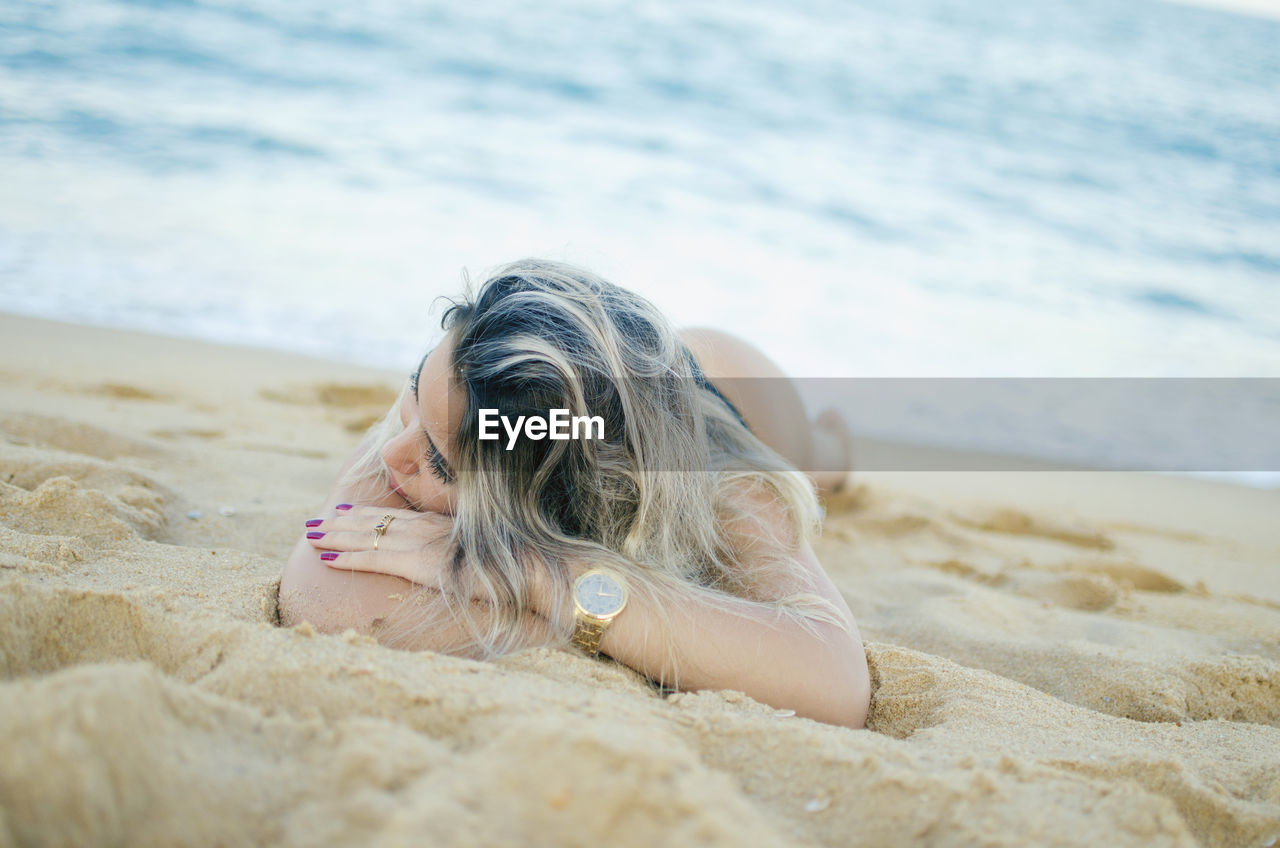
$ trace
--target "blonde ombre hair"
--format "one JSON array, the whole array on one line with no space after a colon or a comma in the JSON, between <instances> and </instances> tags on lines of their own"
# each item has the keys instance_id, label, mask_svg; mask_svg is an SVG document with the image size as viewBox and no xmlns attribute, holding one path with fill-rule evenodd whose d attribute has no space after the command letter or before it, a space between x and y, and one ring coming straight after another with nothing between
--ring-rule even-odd
<instances>
[{"instance_id":1,"label":"blonde ombre hair","mask_svg":"<svg viewBox=\"0 0 1280 848\"><path fill-rule=\"evenodd\" d=\"M421 588L404 601L413 609L379 639L393 647L440 643L427 635L445 626L460 636L443 651L480 657L499 655L530 644L567 645L571 619L571 563L605 566L625 575L635 604L647 604L666 628L672 601L692 597L740 613L765 607L781 619L848 626L831 602L799 588L807 585L795 553L820 527L819 507L811 480L752 434L709 387L672 324L646 299L584 270L561 263L527 259L498 268L478 286L450 304L441 321L453 340L452 376L465 389L466 407L453 443L456 504L448 557L438 585ZM604 439L520 440L508 451L505 440L479 440L478 410L485 408L513 418L565 408L571 416L603 416ZM369 432L365 457L352 468L352 478L368 482L385 472L380 448L402 430L397 406ZM529 633L530 593L535 579L560 601L540 634ZM667 638L670 679L661 682L678 688L678 652ZM746 541L732 530L746 520L758 529ZM762 586L789 585L784 597L769 597ZM763 520L761 502L786 521Z\"/></svg>"}]
</instances>

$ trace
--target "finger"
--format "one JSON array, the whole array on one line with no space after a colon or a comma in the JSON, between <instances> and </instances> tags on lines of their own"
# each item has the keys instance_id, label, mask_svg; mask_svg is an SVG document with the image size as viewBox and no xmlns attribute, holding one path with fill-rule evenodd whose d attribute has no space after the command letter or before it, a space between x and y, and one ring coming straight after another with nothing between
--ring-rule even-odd
<instances>
[{"instance_id":1,"label":"finger","mask_svg":"<svg viewBox=\"0 0 1280 848\"><path fill-rule=\"evenodd\" d=\"M307 541L316 549L336 551L373 551L375 538L377 538L379 549L396 549L396 542L388 542L388 534L384 533L379 537L373 529L368 528L360 531L328 531L321 529L308 531L306 535Z\"/></svg>"},{"instance_id":2,"label":"finger","mask_svg":"<svg viewBox=\"0 0 1280 848\"><path fill-rule=\"evenodd\" d=\"M358 506L342 511L335 510L333 514L339 517L357 520L376 521L387 514L397 517L407 517L419 514L416 510L395 507L377 506Z\"/></svg>"},{"instance_id":3,"label":"finger","mask_svg":"<svg viewBox=\"0 0 1280 848\"><path fill-rule=\"evenodd\" d=\"M374 572L378 563L378 552L368 551L325 551L320 554L321 561L333 568L340 570Z\"/></svg>"},{"instance_id":4,"label":"finger","mask_svg":"<svg viewBox=\"0 0 1280 848\"><path fill-rule=\"evenodd\" d=\"M356 507L349 511L335 512L326 517L316 517L307 521L306 525L309 530L326 532L339 531L355 531L363 529L371 529L387 515L395 519L407 520L423 514L415 511L381 507Z\"/></svg>"},{"instance_id":5,"label":"finger","mask_svg":"<svg viewBox=\"0 0 1280 848\"><path fill-rule=\"evenodd\" d=\"M333 569L353 572L376 573L391 575L416 583L423 578L419 561L411 555L402 552L372 551L356 551L352 552L324 552L320 556L323 563Z\"/></svg>"}]
</instances>

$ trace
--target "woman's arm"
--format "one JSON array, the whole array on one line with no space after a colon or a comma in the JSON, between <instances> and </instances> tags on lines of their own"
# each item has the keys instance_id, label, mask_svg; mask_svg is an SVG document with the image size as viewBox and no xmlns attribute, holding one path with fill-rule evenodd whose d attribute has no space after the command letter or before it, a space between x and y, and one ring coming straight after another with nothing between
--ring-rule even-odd
<instances>
[{"instance_id":1,"label":"woman's arm","mask_svg":"<svg viewBox=\"0 0 1280 848\"><path fill-rule=\"evenodd\" d=\"M864 647L852 612L824 570L808 542L796 536L784 508L768 491L749 486L728 493L743 509L725 523L726 538L746 567L751 599L708 595L689 595L665 604L669 644L661 636L662 624L643 598L633 597L604 634L600 651L667 684L677 674L680 689L737 689L762 702L820 721L855 728L864 728L870 700L870 678ZM800 622L781 613L775 601L800 595L826 600L844 625L819 621ZM790 567L767 569L756 566L781 544L791 546Z\"/></svg>"},{"instance_id":2,"label":"woman's arm","mask_svg":"<svg viewBox=\"0 0 1280 848\"><path fill-rule=\"evenodd\" d=\"M304 536L295 547L282 575L278 607L282 626L292 627L306 620L320 633L340 633L348 629L370 636L390 647L405 650L428 650L454 654L471 642L470 633L463 625L451 618L432 619L428 628L422 627L422 608L412 602L415 594L431 590L394 574L345 569L335 562L333 567L320 559L320 551ZM535 613L525 613L520 622L521 642L529 646L546 644L549 640L547 622ZM483 628L493 613L487 606L476 602L471 609L472 620Z\"/></svg>"},{"instance_id":3,"label":"woman's arm","mask_svg":"<svg viewBox=\"0 0 1280 848\"><path fill-rule=\"evenodd\" d=\"M437 622L429 631L415 626L421 610L406 601L423 588L410 580L394 574L333 568L319 557L326 550L304 534L324 528L306 528L291 553L282 574L277 608L282 626L291 627L307 620L320 633L339 633L351 629L394 647L410 650L430 650L446 652L468 641L469 634L455 621ZM403 510L409 504L389 488L338 484L314 517L334 517L364 512L364 506L338 510L337 505L366 504L381 512L394 509L407 519L414 514ZM548 638L545 620L531 613L521 619L521 631L526 644L545 644ZM349 456L338 476L343 481L355 459L364 452L363 444ZM475 605L471 611L477 623L484 624L489 611ZM428 521L433 514L421 513L419 517Z\"/></svg>"},{"instance_id":4,"label":"woman's arm","mask_svg":"<svg viewBox=\"0 0 1280 848\"><path fill-rule=\"evenodd\" d=\"M816 594L831 603L849 628L815 622L813 632L784 616L770 602L688 595L666 605L667 630L642 597L634 597L605 633L600 651L656 681L686 689L735 689L769 705L824 722L856 728L864 727L870 699L870 682L864 649L853 615L806 542L797 544L792 575L758 586L757 596L768 600L798 593ZM281 623L306 619L323 632L340 632L349 627L399 648L447 651L466 641L467 634L451 623L427 632L416 630L413 644L390 638L412 629L414 609L400 602L411 593L436 584L447 547L437 544L451 520L449 516L398 509L391 500L360 492L379 506L328 512L324 522L311 530L326 534L322 539L301 538L289 561L281 588ZM525 614L521 626L526 644L545 644L550 637L549 618L558 607L562 616L572 616L572 600L552 598L545 582L534 580L533 611ZM754 539L785 522L769 498L755 500L755 519L744 519L729 528L740 550L751 551ZM371 528L385 511L398 515L376 551L371 550ZM356 493L338 489L329 499L330 506ZM572 622L561 620L558 632L568 632ZM579 563L570 570L585 571L591 563ZM337 557L321 561L322 552Z\"/></svg>"},{"instance_id":5,"label":"woman's arm","mask_svg":"<svg viewBox=\"0 0 1280 848\"><path fill-rule=\"evenodd\" d=\"M738 689L759 701L816 720L858 729L865 724L870 697L870 676L861 638L843 600L806 542L797 558L809 577L801 591L818 592L846 615L847 631L834 624L816 624L817 635L778 614L770 603L685 596L667 603L668 629L663 631L653 609L635 595L605 633L599 650L649 678L671 686L677 679L681 689ZM325 529L361 525L361 529L336 529L318 541L301 540L312 552L293 551L307 580L314 580L321 593L313 594L305 616L323 632L339 632L349 626L381 640L411 624L412 607L401 607L397 598L433 583L443 556L419 538L395 540L389 531L382 551L368 551L366 539L375 517L362 510L325 522ZM526 644L547 644L550 637L549 618L557 604L543 582L535 582L531 611L522 624ZM419 643L393 643L394 647L447 652L466 641L466 633L455 624L421 633ZM320 547L339 552L335 561L320 561ZM564 598L561 615L572 616L572 602ZM567 633L572 621L562 620L557 632ZM375 571L380 569L412 577L413 581ZM391 530L407 533L407 521ZM584 561L575 570L584 571L591 565ZM676 668L667 646L674 648Z\"/></svg>"},{"instance_id":6,"label":"woman's arm","mask_svg":"<svg viewBox=\"0 0 1280 848\"><path fill-rule=\"evenodd\" d=\"M848 608L818 562L810 546L804 542L796 561L805 569L809 591L817 591L845 614L849 630L825 623L816 624L815 633L780 615L771 604L733 599L717 600L688 596L666 605L668 630L664 631L652 608L635 595L605 633L600 651L660 682L671 684L678 669L680 689L735 689L776 708L793 709L799 715L827 723L856 728L864 728L870 699L870 678L860 634ZM545 613L556 606L553 597L535 597L535 606ZM667 646L674 647L675 669ZM565 615L572 615L572 604L566 604Z\"/></svg>"}]
</instances>

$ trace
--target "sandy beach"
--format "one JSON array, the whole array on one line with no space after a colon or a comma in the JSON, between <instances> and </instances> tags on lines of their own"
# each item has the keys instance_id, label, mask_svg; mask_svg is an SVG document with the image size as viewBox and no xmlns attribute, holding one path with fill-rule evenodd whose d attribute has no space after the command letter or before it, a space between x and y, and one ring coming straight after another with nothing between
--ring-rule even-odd
<instances>
[{"instance_id":1,"label":"sandy beach","mask_svg":"<svg viewBox=\"0 0 1280 848\"><path fill-rule=\"evenodd\" d=\"M31 845L956 845L1270 846L1280 831L1280 493L1179 478L1096 472L868 473L831 503L817 552L858 619L875 686L867 730L852 731L786 715L730 691L659 695L628 669L562 652L535 650L490 663L386 649L367 637L278 626L276 595L285 557L363 429L391 403L403 375L269 352L0 316L0 848ZM863 442L861 452L904 449Z\"/></svg>"}]
</instances>

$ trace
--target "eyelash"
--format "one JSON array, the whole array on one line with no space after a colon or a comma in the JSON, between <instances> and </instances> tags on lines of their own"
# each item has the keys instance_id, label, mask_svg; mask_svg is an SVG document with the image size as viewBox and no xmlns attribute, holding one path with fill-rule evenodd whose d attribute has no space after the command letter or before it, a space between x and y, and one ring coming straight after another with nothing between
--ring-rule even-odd
<instances>
[{"instance_id":1,"label":"eyelash","mask_svg":"<svg viewBox=\"0 0 1280 848\"><path fill-rule=\"evenodd\" d=\"M447 470L442 456L432 444L429 450L428 463L431 473L444 483L452 483L452 477ZM409 380L410 390L416 401L418 385L418 371L413 371L410 375Z\"/></svg>"},{"instance_id":2,"label":"eyelash","mask_svg":"<svg viewBox=\"0 0 1280 848\"><path fill-rule=\"evenodd\" d=\"M444 483L449 483L453 480L448 474L444 466L443 458L438 451L432 448L429 457L429 466L432 473Z\"/></svg>"}]
</instances>

